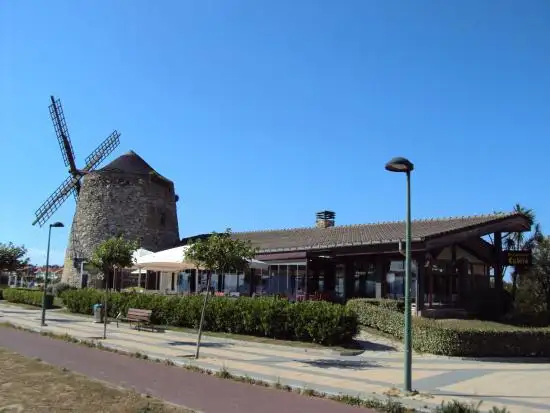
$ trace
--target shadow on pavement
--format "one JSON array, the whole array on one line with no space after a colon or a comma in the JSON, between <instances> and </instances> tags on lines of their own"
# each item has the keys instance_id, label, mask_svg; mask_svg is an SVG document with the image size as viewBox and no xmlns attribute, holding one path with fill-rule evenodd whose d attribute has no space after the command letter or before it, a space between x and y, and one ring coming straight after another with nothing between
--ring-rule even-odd
<instances>
[{"instance_id":1,"label":"shadow on pavement","mask_svg":"<svg viewBox=\"0 0 550 413\"><path fill-rule=\"evenodd\" d=\"M88 321L86 320L79 320L63 319L49 318L49 316L46 320L47 322L66 323L82 323Z\"/></svg>"},{"instance_id":2,"label":"shadow on pavement","mask_svg":"<svg viewBox=\"0 0 550 413\"><path fill-rule=\"evenodd\" d=\"M16 310L3 310L2 313L5 314L29 314L29 312L28 311Z\"/></svg>"},{"instance_id":3,"label":"shadow on pavement","mask_svg":"<svg viewBox=\"0 0 550 413\"><path fill-rule=\"evenodd\" d=\"M396 347L392 345L373 342L372 342L365 340L357 340L356 338L356 340L364 351L397 351Z\"/></svg>"},{"instance_id":4,"label":"shadow on pavement","mask_svg":"<svg viewBox=\"0 0 550 413\"><path fill-rule=\"evenodd\" d=\"M219 348L228 346L229 345L225 343L213 342L202 342L201 340L201 349L202 347L209 348ZM193 341L174 341L172 342L168 342L167 344L171 346L191 346L195 347L197 342Z\"/></svg>"},{"instance_id":5,"label":"shadow on pavement","mask_svg":"<svg viewBox=\"0 0 550 413\"><path fill-rule=\"evenodd\" d=\"M364 369L382 367L382 365L378 363L364 360L345 360L323 359L319 359L317 360L295 360L295 361L315 367L326 368L337 368L355 370L360 370Z\"/></svg>"}]
</instances>

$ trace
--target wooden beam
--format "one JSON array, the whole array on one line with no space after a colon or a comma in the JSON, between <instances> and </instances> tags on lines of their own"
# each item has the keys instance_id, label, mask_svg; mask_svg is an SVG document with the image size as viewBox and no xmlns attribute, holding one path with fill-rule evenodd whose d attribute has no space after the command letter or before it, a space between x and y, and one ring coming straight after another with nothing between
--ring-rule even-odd
<instances>
[{"instance_id":1,"label":"wooden beam","mask_svg":"<svg viewBox=\"0 0 550 413\"><path fill-rule=\"evenodd\" d=\"M530 226L526 218L521 215L516 215L518 216L507 217L495 222L484 225L480 225L474 226L469 229L459 229L444 235L431 237L426 240L426 248L431 249L443 246L447 246L455 243L459 243L470 238L478 237L479 238L492 233L503 232L515 232L528 231L530 230Z\"/></svg>"}]
</instances>

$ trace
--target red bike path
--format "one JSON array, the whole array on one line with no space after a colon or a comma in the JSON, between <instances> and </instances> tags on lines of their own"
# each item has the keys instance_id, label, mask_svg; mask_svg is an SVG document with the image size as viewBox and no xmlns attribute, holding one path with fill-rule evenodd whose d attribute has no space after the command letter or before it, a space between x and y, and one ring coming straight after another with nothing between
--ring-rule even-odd
<instances>
[{"instance_id":1,"label":"red bike path","mask_svg":"<svg viewBox=\"0 0 550 413\"><path fill-rule=\"evenodd\" d=\"M242 383L190 371L180 367L174 367L87 347L34 333L17 330L7 327L0 327L0 346L24 356L39 358L43 361L114 385L126 388L204 413L282 413L301 413L308 412L323 413L374 412L368 409L361 409L329 400L303 396L294 393Z\"/></svg>"}]
</instances>

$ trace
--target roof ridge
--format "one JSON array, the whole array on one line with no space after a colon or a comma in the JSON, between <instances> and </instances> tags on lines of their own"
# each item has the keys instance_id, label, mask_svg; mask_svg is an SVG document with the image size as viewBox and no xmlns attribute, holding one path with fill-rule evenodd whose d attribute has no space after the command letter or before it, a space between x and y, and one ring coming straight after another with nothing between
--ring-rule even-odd
<instances>
[{"instance_id":1,"label":"roof ridge","mask_svg":"<svg viewBox=\"0 0 550 413\"><path fill-rule=\"evenodd\" d=\"M342 229L381 225L405 223L405 220L395 220L393 221L381 221L359 224L335 225L334 227L322 228L318 228L314 226L308 227L298 227L274 229L264 229L234 232L235 235L240 234L270 233L279 232L287 232L303 230L323 230ZM434 222L443 222L462 219L488 218L493 217L496 219L515 215L520 213L513 211L509 212L498 212L492 213L456 216L452 216L437 218L423 218L413 219L411 223Z\"/></svg>"}]
</instances>

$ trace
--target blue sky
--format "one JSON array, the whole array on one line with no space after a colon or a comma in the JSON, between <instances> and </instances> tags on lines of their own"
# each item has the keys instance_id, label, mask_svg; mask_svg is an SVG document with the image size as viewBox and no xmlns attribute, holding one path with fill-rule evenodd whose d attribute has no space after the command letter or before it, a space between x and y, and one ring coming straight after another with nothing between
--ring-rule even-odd
<instances>
[{"instance_id":1,"label":"blue sky","mask_svg":"<svg viewBox=\"0 0 550 413\"><path fill-rule=\"evenodd\" d=\"M115 156L133 149L162 174L176 182L181 236L233 227L234 231L313 225L316 210L334 209L338 225L400 219L404 216L404 177L384 171L384 162L396 155L408 156L417 166L413 177L413 216L418 218L486 213L510 209L517 201L536 210L544 229L550 227L547 157L550 149L550 3L546 1L497 1L287 0L175 1L123 0L30 2L4 0L0 9L0 114L1 166L0 241L27 245L34 263L44 263L48 228L31 227L35 211L67 175L48 114L49 94L61 97L78 164L115 128L123 134ZM52 234L52 262L61 263L68 236L68 227ZM52 218L70 224L75 205L71 198Z\"/></svg>"}]
</instances>

